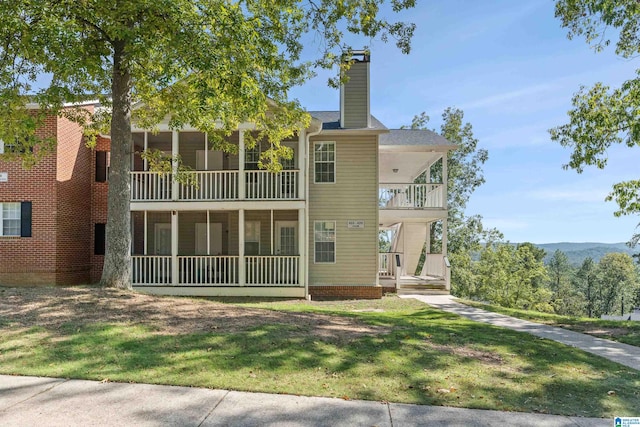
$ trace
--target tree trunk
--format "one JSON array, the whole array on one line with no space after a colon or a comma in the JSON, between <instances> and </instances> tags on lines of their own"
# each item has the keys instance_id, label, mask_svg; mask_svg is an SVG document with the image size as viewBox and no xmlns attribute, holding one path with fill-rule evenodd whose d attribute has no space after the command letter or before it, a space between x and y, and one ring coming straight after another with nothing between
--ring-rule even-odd
<instances>
[{"instance_id":1,"label":"tree trunk","mask_svg":"<svg viewBox=\"0 0 640 427\"><path fill-rule=\"evenodd\" d=\"M111 153L108 195L108 216L106 228L106 246L105 259L100 286L131 289L131 260L130 253L131 247L130 214L129 206L130 194L131 147L132 143L131 126L131 77L128 67L124 62L124 43L117 41L114 45L113 63L112 92Z\"/></svg>"}]
</instances>

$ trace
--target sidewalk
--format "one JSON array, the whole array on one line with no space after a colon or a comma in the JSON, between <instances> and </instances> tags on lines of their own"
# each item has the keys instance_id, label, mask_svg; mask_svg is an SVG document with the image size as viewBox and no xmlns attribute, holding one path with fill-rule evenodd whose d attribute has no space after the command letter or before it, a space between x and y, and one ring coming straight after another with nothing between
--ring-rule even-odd
<instances>
[{"instance_id":1,"label":"sidewalk","mask_svg":"<svg viewBox=\"0 0 640 427\"><path fill-rule=\"evenodd\" d=\"M347 401L339 399L241 392L195 388L138 384L104 383L92 381L0 375L0 425L7 426L228 426L248 427L253 426L361 426L395 427L412 426L543 426L548 427L613 426L613 419L586 418L402 404L368 401Z\"/></svg>"},{"instance_id":2,"label":"sidewalk","mask_svg":"<svg viewBox=\"0 0 640 427\"><path fill-rule=\"evenodd\" d=\"M463 316L474 321L490 324L532 334L539 337L559 342L605 358L640 371L640 348L626 344L603 339L557 327L544 325L499 314L472 307L456 302L456 298L449 295L402 295L401 298L414 298L436 308Z\"/></svg>"}]
</instances>

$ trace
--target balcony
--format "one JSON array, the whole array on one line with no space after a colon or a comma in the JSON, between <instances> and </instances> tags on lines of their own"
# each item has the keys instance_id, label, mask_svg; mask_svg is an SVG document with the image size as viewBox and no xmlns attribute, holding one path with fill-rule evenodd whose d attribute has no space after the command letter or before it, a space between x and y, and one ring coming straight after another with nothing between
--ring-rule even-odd
<instances>
[{"instance_id":1,"label":"balcony","mask_svg":"<svg viewBox=\"0 0 640 427\"><path fill-rule=\"evenodd\" d=\"M401 183L381 183L379 186L379 209L444 209L444 184L423 184Z\"/></svg>"},{"instance_id":2,"label":"balcony","mask_svg":"<svg viewBox=\"0 0 640 427\"><path fill-rule=\"evenodd\" d=\"M131 171L131 202L166 201L218 201L241 200L299 200L298 170L285 170L278 173L251 170L241 173L236 170L224 170L220 171L194 171L195 184L191 185L174 183L172 179L172 174L162 174L146 171ZM242 194L240 183L240 179L244 179L244 194Z\"/></svg>"}]
</instances>

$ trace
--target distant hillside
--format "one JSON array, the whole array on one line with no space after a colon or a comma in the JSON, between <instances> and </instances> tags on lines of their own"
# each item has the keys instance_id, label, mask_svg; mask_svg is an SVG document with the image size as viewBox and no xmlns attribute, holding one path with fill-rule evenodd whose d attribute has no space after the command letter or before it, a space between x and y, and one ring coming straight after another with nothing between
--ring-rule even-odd
<instances>
[{"instance_id":1,"label":"distant hillside","mask_svg":"<svg viewBox=\"0 0 640 427\"><path fill-rule=\"evenodd\" d=\"M562 242L558 243L536 244L535 246L544 249L547 253L544 262L547 263L555 251L559 249L566 254L571 264L577 266L581 265L585 258L590 257L597 263L606 253L619 252L626 253L630 255L640 252L639 248L633 249L629 248L625 243L598 243L594 242L584 243L578 243Z\"/></svg>"}]
</instances>

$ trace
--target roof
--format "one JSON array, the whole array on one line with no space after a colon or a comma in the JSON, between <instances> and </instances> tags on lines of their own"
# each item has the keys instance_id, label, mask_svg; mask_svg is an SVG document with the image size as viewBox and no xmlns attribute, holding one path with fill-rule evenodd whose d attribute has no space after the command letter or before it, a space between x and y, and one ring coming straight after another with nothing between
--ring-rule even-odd
<instances>
[{"instance_id":1,"label":"roof","mask_svg":"<svg viewBox=\"0 0 640 427\"><path fill-rule=\"evenodd\" d=\"M321 121L322 123L322 130L337 130L344 129L340 127L340 111L309 111L308 113L313 117ZM360 129L379 130L385 130L387 129L378 119L371 115L371 127L367 128L362 128ZM349 130L354 130L350 128Z\"/></svg>"},{"instance_id":2,"label":"roof","mask_svg":"<svg viewBox=\"0 0 640 427\"><path fill-rule=\"evenodd\" d=\"M453 146L453 144L445 138L438 134L430 130L412 129L392 129L387 133L379 135L379 144L382 146L418 146L422 145L427 146Z\"/></svg>"}]
</instances>

